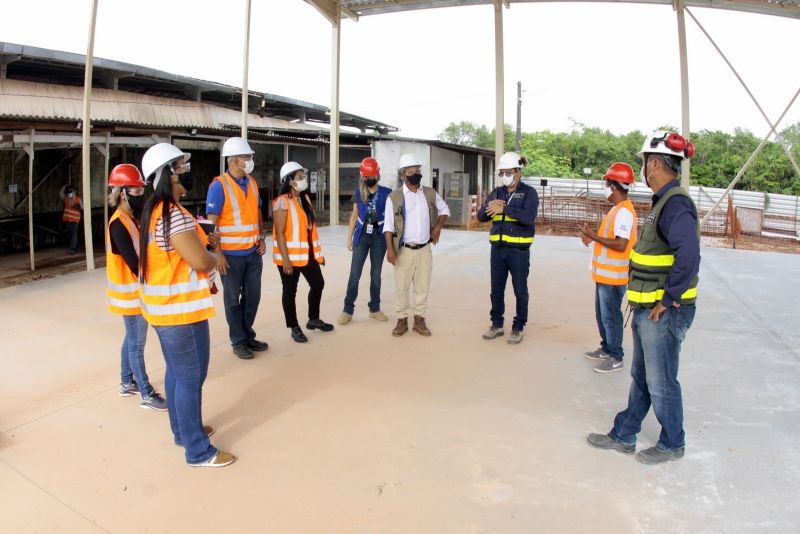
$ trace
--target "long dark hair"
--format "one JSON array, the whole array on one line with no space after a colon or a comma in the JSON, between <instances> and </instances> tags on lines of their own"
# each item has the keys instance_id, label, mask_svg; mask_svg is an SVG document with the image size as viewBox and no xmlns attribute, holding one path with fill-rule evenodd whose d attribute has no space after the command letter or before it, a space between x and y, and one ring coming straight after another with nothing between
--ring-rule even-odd
<instances>
[{"instance_id":1,"label":"long dark hair","mask_svg":"<svg viewBox=\"0 0 800 534\"><path fill-rule=\"evenodd\" d=\"M300 203L312 225L315 223L315 218L313 208L313 204L308 190L307 189L299 194ZM297 171L295 171L288 175L283 179L280 195L288 194L292 190L291 181L294 177Z\"/></svg>"},{"instance_id":2,"label":"long dark hair","mask_svg":"<svg viewBox=\"0 0 800 534\"><path fill-rule=\"evenodd\" d=\"M173 205L177 205L174 200L172 190L171 170L169 165L165 165L160 171L160 176L157 187L147 200L143 209L141 220L140 245L140 262L139 273L141 282L146 282L147 278L147 254L150 237L149 233L151 216L155 207L159 202L163 202L161 210L161 216L164 226L164 236L165 242L169 242L171 221L170 210Z\"/></svg>"}]
</instances>

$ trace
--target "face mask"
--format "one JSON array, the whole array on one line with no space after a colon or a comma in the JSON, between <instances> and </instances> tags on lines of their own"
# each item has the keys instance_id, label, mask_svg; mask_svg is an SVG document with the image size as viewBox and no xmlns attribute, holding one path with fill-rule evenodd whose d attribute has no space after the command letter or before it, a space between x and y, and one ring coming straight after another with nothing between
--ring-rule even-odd
<instances>
[{"instance_id":1,"label":"face mask","mask_svg":"<svg viewBox=\"0 0 800 534\"><path fill-rule=\"evenodd\" d=\"M643 162L642 166L640 170L640 175L641 181L645 186L650 187L649 182L649 175L646 174L647 160L647 156L645 156Z\"/></svg>"},{"instance_id":2,"label":"face mask","mask_svg":"<svg viewBox=\"0 0 800 534\"><path fill-rule=\"evenodd\" d=\"M613 192L612 188L608 186L604 186L604 194L606 199L610 199L611 196Z\"/></svg>"},{"instance_id":3,"label":"face mask","mask_svg":"<svg viewBox=\"0 0 800 534\"><path fill-rule=\"evenodd\" d=\"M143 208L145 203L145 199L144 195L135 196L130 194L126 191L126 199L130 207L133 214L136 219L140 219Z\"/></svg>"},{"instance_id":4,"label":"face mask","mask_svg":"<svg viewBox=\"0 0 800 534\"><path fill-rule=\"evenodd\" d=\"M406 177L406 178L410 185L416 186L420 184L421 183L422 175L418 173L416 173Z\"/></svg>"},{"instance_id":5,"label":"face mask","mask_svg":"<svg viewBox=\"0 0 800 534\"><path fill-rule=\"evenodd\" d=\"M68 195L69 198L72 199L74 198L75 194L74 192L70 192Z\"/></svg>"},{"instance_id":6,"label":"face mask","mask_svg":"<svg viewBox=\"0 0 800 534\"><path fill-rule=\"evenodd\" d=\"M375 186L378 182L379 181L375 178L365 178L364 181L365 185L370 188Z\"/></svg>"},{"instance_id":7,"label":"face mask","mask_svg":"<svg viewBox=\"0 0 800 534\"><path fill-rule=\"evenodd\" d=\"M305 178L303 179L295 182L294 187L298 192L302 192L306 190L308 186L308 182Z\"/></svg>"},{"instance_id":8,"label":"face mask","mask_svg":"<svg viewBox=\"0 0 800 534\"><path fill-rule=\"evenodd\" d=\"M249 175L253 172L254 168L254 161L252 159L245 161L245 165L244 167L245 173Z\"/></svg>"},{"instance_id":9,"label":"face mask","mask_svg":"<svg viewBox=\"0 0 800 534\"><path fill-rule=\"evenodd\" d=\"M507 187L513 184L514 180L514 174L506 174L502 173L501 176L503 185Z\"/></svg>"},{"instance_id":10,"label":"face mask","mask_svg":"<svg viewBox=\"0 0 800 534\"><path fill-rule=\"evenodd\" d=\"M185 189L187 193L191 191L193 187L194 183L193 177L187 173L182 174L178 175L178 180L181 186Z\"/></svg>"}]
</instances>

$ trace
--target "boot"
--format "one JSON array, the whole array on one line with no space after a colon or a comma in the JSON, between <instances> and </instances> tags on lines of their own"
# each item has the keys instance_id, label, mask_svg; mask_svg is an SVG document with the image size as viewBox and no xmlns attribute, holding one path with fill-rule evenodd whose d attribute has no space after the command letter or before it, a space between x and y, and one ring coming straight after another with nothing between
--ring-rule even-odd
<instances>
[{"instance_id":1,"label":"boot","mask_svg":"<svg viewBox=\"0 0 800 534\"><path fill-rule=\"evenodd\" d=\"M398 337L404 335L408 330L408 318L399 318L395 327L392 332L392 336Z\"/></svg>"},{"instance_id":2,"label":"boot","mask_svg":"<svg viewBox=\"0 0 800 534\"><path fill-rule=\"evenodd\" d=\"M415 315L414 320L413 330L421 335L426 336L430 336L431 334L430 330L426 326L424 317Z\"/></svg>"}]
</instances>

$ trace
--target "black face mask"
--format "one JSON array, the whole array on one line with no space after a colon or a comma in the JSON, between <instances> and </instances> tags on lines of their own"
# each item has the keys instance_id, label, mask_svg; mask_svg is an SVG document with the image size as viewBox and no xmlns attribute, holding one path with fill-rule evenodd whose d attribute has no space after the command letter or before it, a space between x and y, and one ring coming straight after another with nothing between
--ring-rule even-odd
<instances>
[{"instance_id":1,"label":"black face mask","mask_svg":"<svg viewBox=\"0 0 800 534\"><path fill-rule=\"evenodd\" d=\"M412 185L416 186L420 184L422 179L422 175L418 173L416 173L406 177L407 181Z\"/></svg>"},{"instance_id":2,"label":"black face mask","mask_svg":"<svg viewBox=\"0 0 800 534\"><path fill-rule=\"evenodd\" d=\"M179 175L178 174L178 179L181 186L185 189L187 193L191 191L193 187L194 183L193 177L188 173L184 173Z\"/></svg>"},{"instance_id":3,"label":"black face mask","mask_svg":"<svg viewBox=\"0 0 800 534\"><path fill-rule=\"evenodd\" d=\"M374 178L366 178L368 179L364 179L364 182L367 187L373 187L378 183L378 179Z\"/></svg>"},{"instance_id":4,"label":"black face mask","mask_svg":"<svg viewBox=\"0 0 800 534\"><path fill-rule=\"evenodd\" d=\"M136 196L132 195L126 191L126 197L129 205L131 209L133 215L135 219L140 220L141 216L145 203L145 199L144 195Z\"/></svg>"}]
</instances>

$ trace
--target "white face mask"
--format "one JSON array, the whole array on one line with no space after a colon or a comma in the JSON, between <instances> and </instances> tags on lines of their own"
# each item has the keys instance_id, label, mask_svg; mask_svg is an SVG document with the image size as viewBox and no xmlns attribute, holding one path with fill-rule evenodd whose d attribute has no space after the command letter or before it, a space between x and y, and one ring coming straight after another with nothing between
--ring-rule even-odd
<instances>
[{"instance_id":1,"label":"white face mask","mask_svg":"<svg viewBox=\"0 0 800 534\"><path fill-rule=\"evenodd\" d=\"M68 194L68 195L70 199L74 198L75 194L76 193L72 192Z\"/></svg>"},{"instance_id":2,"label":"white face mask","mask_svg":"<svg viewBox=\"0 0 800 534\"><path fill-rule=\"evenodd\" d=\"M506 174L502 175L502 181L503 185L507 187L513 184L514 180L514 175L504 175Z\"/></svg>"},{"instance_id":3,"label":"white face mask","mask_svg":"<svg viewBox=\"0 0 800 534\"><path fill-rule=\"evenodd\" d=\"M245 161L245 165L244 168L246 174L250 174L253 172L254 168L254 161L252 159Z\"/></svg>"},{"instance_id":4,"label":"white face mask","mask_svg":"<svg viewBox=\"0 0 800 534\"><path fill-rule=\"evenodd\" d=\"M640 175L641 181L645 186L649 187L649 175L646 174L646 165L647 161L646 156L641 167L639 175Z\"/></svg>"},{"instance_id":5,"label":"white face mask","mask_svg":"<svg viewBox=\"0 0 800 534\"><path fill-rule=\"evenodd\" d=\"M611 196L613 192L612 188L608 186L604 186L604 194L606 199L610 199Z\"/></svg>"},{"instance_id":6,"label":"white face mask","mask_svg":"<svg viewBox=\"0 0 800 534\"><path fill-rule=\"evenodd\" d=\"M295 182L294 187L298 192L302 192L306 190L308 186L308 182L305 178L303 179Z\"/></svg>"}]
</instances>

